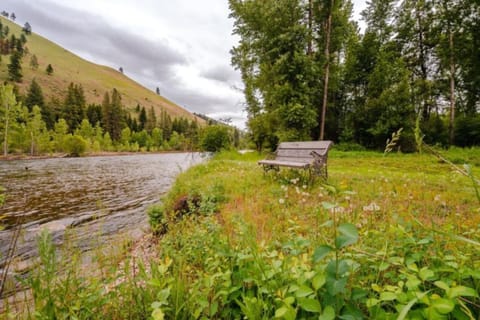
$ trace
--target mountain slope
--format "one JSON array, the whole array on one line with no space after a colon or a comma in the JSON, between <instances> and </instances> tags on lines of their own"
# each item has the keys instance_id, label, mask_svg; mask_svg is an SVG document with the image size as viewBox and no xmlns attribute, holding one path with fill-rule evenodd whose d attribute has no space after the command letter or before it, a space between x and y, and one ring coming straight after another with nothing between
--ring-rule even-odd
<instances>
[{"instance_id":1,"label":"mountain slope","mask_svg":"<svg viewBox=\"0 0 480 320\"><path fill-rule=\"evenodd\" d=\"M27 37L28 54L24 57L22 62L23 82L17 84L23 94L28 88L32 79L35 78L42 88L46 101L53 97L63 100L68 86L71 82L82 85L87 102L101 104L105 93L115 88L121 93L123 105L130 111L138 104L149 110L152 105L156 113L160 114L162 108L173 117L182 117L190 119L196 119L201 123L205 122L185 109L148 89L118 71L106 66L98 65L81 58L39 35L33 33ZM21 33L21 27L9 20L0 17L2 24L9 27L11 33L19 37ZM8 78L7 65L9 61L8 57L3 56L0 65L0 78L2 82ZM36 55L39 65L38 70L32 70L30 63L31 55ZM50 77L45 71L48 64L52 65L54 72Z\"/></svg>"}]
</instances>

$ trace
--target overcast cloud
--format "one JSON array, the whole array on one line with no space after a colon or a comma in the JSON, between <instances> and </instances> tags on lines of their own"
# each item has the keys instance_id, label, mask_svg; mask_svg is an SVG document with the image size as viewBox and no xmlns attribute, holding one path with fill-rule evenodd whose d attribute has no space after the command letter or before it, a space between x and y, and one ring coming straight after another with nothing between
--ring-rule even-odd
<instances>
[{"instance_id":1,"label":"overcast cloud","mask_svg":"<svg viewBox=\"0 0 480 320\"><path fill-rule=\"evenodd\" d=\"M3 0L0 10L16 13L18 23L22 25L27 21L31 24L33 31L41 35L90 61L117 69L122 66L125 74L150 89L160 88L161 94L192 112L202 113L215 118L232 118L234 124L241 128L245 127L245 116L242 93L237 89L242 87L240 75L230 65L230 50L236 43L236 38L231 35L233 22L228 17L229 12L227 0L169 0L134 0ZM364 4L356 5L356 12L359 12Z\"/></svg>"}]
</instances>

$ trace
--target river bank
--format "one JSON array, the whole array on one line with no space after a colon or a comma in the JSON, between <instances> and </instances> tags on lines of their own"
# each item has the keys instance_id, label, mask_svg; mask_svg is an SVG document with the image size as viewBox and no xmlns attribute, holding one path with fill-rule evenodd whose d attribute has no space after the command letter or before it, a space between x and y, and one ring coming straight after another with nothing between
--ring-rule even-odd
<instances>
[{"instance_id":1,"label":"river bank","mask_svg":"<svg viewBox=\"0 0 480 320\"><path fill-rule=\"evenodd\" d=\"M88 157L95 157L118 156L140 155L153 154L170 154L183 153L198 152L196 151L180 151L173 150L169 151L157 151L141 152L143 151L135 152L114 151L110 152L105 151L99 152L88 152L81 156L81 158ZM65 153L54 153L56 154L42 155L34 155L34 156L26 154L10 154L6 156L0 154L0 161L30 160L40 160L60 158L70 158L69 154Z\"/></svg>"}]
</instances>

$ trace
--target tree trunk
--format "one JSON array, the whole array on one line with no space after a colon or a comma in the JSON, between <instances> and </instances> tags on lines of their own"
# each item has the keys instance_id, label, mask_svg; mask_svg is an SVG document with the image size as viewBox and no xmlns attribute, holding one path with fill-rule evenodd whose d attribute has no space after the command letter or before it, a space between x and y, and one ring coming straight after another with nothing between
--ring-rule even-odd
<instances>
[{"instance_id":1,"label":"tree trunk","mask_svg":"<svg viewBox=\"0 0 480 320\"><path fill-rule=\"evenodd\" d=\"M33 156L34 154L34 145L35 147L34 138L33 131L29 132L31 133L31 148L30 155Z\"/></svg>"},{"instance_id":2,"label":"tree trunk","mask_svg":"<svg viewBox=\"0 0 480 320\"><path fill-rule=\"evenodd\" d=\"M450 110L449 133L449 141L450 145L453 145L454 139L454 131L455 109L455 69L453 49L453 33L454 32L450 31L449 36L450 61Z\"/></svg>"},{"instance_id":3,"label":"tree trunk","mask_svg":"<svg viewBox=\"0 0 480 320\"><path fill-rule=\"evenodd\" d=\"M331 31L332 17L334 0L331 0L331 5L327 21L326 32L325 55L326 62L325 63L324 87L323 98L323 103L321 113L320 135L319 140L323 140L324 138L325 121L328 97L328 89L329 75L330 53L330 41Z\"/></svg>"},{"instance_id":4,"label":"tree trunk","mask_svg":"<svg viewBox=\"0 0 480 320\"><path fill-rule=\"evenodd\" d=\"M313 53L313 0L309 0L308 15L308 22L309 36L307 50L307 55L311 57Z\"/></svg>"},{"instance_id":5,"label":"tree trunk","mask_svg":"<svg viewBox=\"0 0 480 320\"><path fill-rule=\"evenodd\" d=\"M7 156L8 152L8 133L9 117L9 113L8 115L9 109L7 104L6 115L5 127L4 138L4 148L3 152L5 157Z\"/></svg>"}]
</instances>

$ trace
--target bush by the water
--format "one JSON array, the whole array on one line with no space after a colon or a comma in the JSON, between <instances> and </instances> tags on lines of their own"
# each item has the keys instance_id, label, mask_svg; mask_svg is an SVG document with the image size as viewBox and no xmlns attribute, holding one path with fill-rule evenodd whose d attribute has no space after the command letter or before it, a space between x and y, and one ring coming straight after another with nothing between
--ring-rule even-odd
<instances>
[{"instance_id":1,"label":"bush by the water","mask_svg":"<svg viewBox=\"0 0 480 320\"><path fill-rule=\"evenodd\" d=\"M64 142L64 146L65 150L69 155L70 156L74 157L78 157L84 154L87 148L87 141L80 136L76 135L70 135L65 138Z\"/></svg>"},{"instance_id":2,"label":"bush by the water","mask_svg":"<svg viewBox=\"0 0 480 320\"><path fill-rule=\"evenodd\" d=\"M202 134L201 139L201 146L203 150L211 152L217 152L221 150L228 149L231 147L230 135L228 127L223 125L212 125L214 126L209 126L205 128Z\"/></svg>"}]
</instances>

